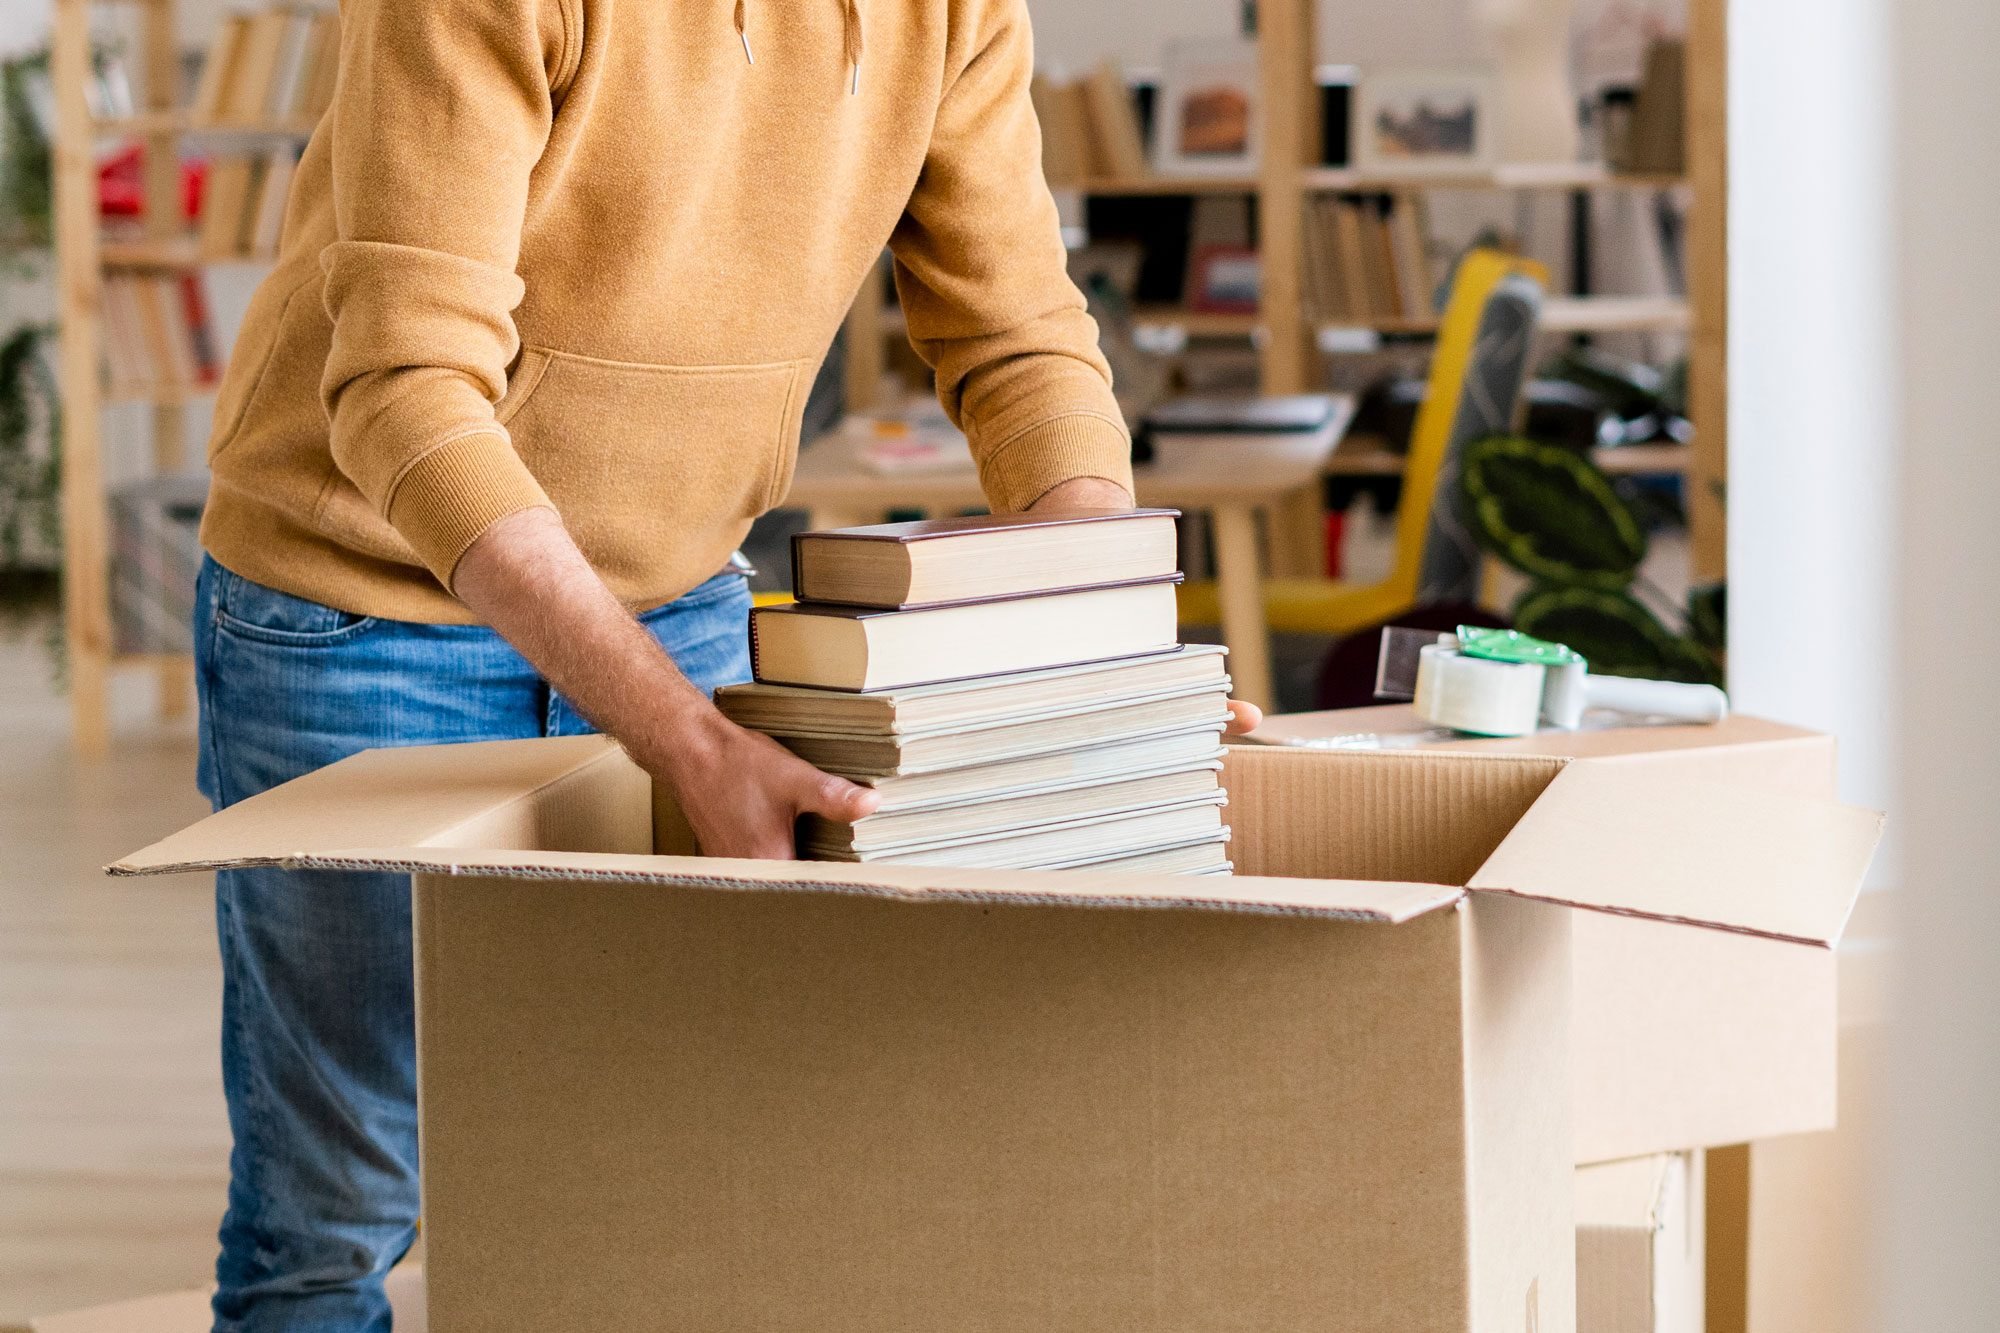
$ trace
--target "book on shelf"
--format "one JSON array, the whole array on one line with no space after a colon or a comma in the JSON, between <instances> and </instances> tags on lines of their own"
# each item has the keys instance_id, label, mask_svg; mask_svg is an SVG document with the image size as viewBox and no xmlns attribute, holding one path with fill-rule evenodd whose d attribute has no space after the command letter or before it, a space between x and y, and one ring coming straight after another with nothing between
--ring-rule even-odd
<instances>
[{"instance_id":1,"label":"book on shelf","mask_svg":"<svg viewBox=\"0 0 2000 1333\"><path fill-rule=\"evenodd\" d=\"M1391 196L1321 196L1308 203L1304 238L1306 290L1315 318L1322 323L1366 325L1381 322L1426 318L1434 312L1435 273L1430 261L1427 217L1423 199L1413 192Z\"/></svg>"},{"instance_id":2,"label":"book on shelf","mask_svg":"<svg viewBox=\"0 0 2000 1333\"><path fill-rule=\"evenodd\" d=\"M315 120L324 114L333 101L338 72L341 40L338 10L324 9L316 15L313 35L308 47L306 72L295 104L287 113L291 118Z\"/></svg>"},{"instance_id":3,"label":"book on shelf","mask_svg":"<svg viewBox=\"0 0 2000 1333\"><path fill-rule=\"evenodd\" d=\"M85 89L87 107L92 117L99 120L121 119L135 116L137 109L124 58L117 50L100 49L93 52L91 78Z\"/></svg>"},{"instance_id":4,"label":"book on shelf","mask_svg":"<svg viewBox=\"0 0 2000 1333\"><path fill-rule=\"evenodd\" d=\"M797 534L792 541L798 593L803 600L897 609L1162 578L1176 573L1175 510L1081 510L1052 514L979 515Z\"/></svg>"},{"instance_id":5,"label":"book on shelf","mask_svg":"<svg viewBox=\"0 0 2000 1333\"><path fill-rule=\"evenodd\" d=\"M247 14L230 14L224 16L203 60L189 111L194 124L212 123L220 120L241 59L251 21Z\"/></svg>"},{"instance_id":6,"label":"book on shelf","mask_svg":"<svg viewBox=\"0 0 2000 1333\"><path fill-rule=\"evenodd\" d=\"M122 273L108 274L102 288L101 313L104 334L103 339L107 376L114 391L128 393L151 388L154 382L154 365L143 331L144 317L136 293L137 275Z\"/></svg>"},{"instance_id":7,"label":"book on shelf","mask_svg":"<svg viewBox=\"0 0 2000 1333\"><path fill-rule=\"evenodd\" d=\"M202 192L198 230L198 251L203 260L227 260L240 256L246 214L252 206L252 188L256 173L256 159L243 155L217 156L210 162Z\"/></svg>"},{"instance_id":8,"label":"book on shelf","mask_svg":"<svg viewBox=\"0 0 2000 1333\"><path fill-rule=\"evenodd\" d=\"M296 173L297 159L291 151L275 151L267 156L258 186L254 206L251 210L246 251L253 256L266 257L275 256L279 246L291 186Z\"/></svg>"},{"instance_id":9,"label":"book on shelf","mask_svg":"<svg viewBox=\"0 0 2000 1333\"><path fill-rule=\"evenodd\" d=\"M1150 162L1135 100L1120 68L1112 61L1101 63L1083 83L1093 154L1094 173L1118 180L1136 180L1150 175Z\"/></svg>"},{"instance_id":10,"label":"book on shelf","mask_svg":"<svg viewBox=\"0 0 2000 1333\"><path fill-rule=\"evenodd\" d=\"M241 49L236 55L218 119L223 124L255 124L266 120L271 91L287 34L294 22L294 11L282 8L268 8L252 15L245 30Z\"/></svg>"},{"instance_id":11,"label":"book on shelf","mask_svg":"<svg viewBox=\"0 0 2000 1333\"><path fill-rule=\"evenodd\" d=\"M290 189L296 172L297 155L288 145L263 153L220 156L211 161L202 196L197 237L198 250L203 259L220 261L274 255L280 238Z\"/></svg>"},{"instance_id":12,"label":"book on shelf","mask_svg":"<svg viewBox=\"0 0 2000 1333\"><path fill-rule=\"evenodd\" d=\"M1408 317L1410 312L1405 308L1391 232L1384 209L1371 200L1361 204L1362 225L1368 246L1366 257L1371 306L1381 318L1399 319Z\"/></svg>"},{"instance_id":13,"label":"book on shelf","mask_svg":"<svg viewBox=\"0 0 2000 1333\"><path fill-rule=\"evenodd\" d=\"M1343 290L1348 302L1348 316L1358 323L1371 323L1389 313L1375 308L1376 288L1369 275L1368 241L1366 224L1360 207L1351 200L1334 200L1335 240Z\"/></svg>"},{"instance_id":14,"label":"book on shelf","mask_svg":"<svg viewBox=\"0 0 2000 1333\"><path fill-rule=\"evenodd\" d=\"M1389 221L1404 316L1411 318L1428 318L1436 313L1438 277L1430 255L1430 230L1427 199L1421 193L1409 192L1395 198Z\"/></svg>"},{"instance_id":15,"label":"book on shelf","mask_svg":"<svg viewBox=\"0 0 2000 1333\"><path fill-rule=\"evenodd\" d=\"M1031 82L1031 99L1041 131L1045 180L1055 187L1074 185L1093 175L1093 149L1086 96L1081 84L1060 82L1038 73Z\"/></svg>"},{"instance_id":16,"label":"book on shelf","mask_svg":"<svg viewBox=\"0 0 2000 1333\"><path fill-rule=\"evenodd\" d=\"M270 122L281 122L290 117L296 109L307 75L306 63L311 55L310 47L317 24L317 15L307 10L290 11L280 39L266 88L262 115Z\"/></svg>"},{"instance_id":17,"label":"book on shelf","mask_svg":"<svg viewBox=\"0 0 2000 1333\"><path fill-rule=\"evenodd\" d=\"M192 344L181 315L178 286L173 280L144 276L134 280L141 321L142 335L150 365L155 368L152 381L166 385L189 385L195 382L196 374Z\"/></svg>"},{"instance_id":18,"label":"book on shelf","mask_svg":"<svg viewBox=\"0 0 2000 1333\"><path fill-rule=\"evenodd\" d=\"M751 618L752 664L758 681L853 690L882 689L1131 656L1175 646L1177 639L1175 576L1127 585L904 610L876 610L807 603L754 608Z\"/></svg>"},{"instance_id":19,"label":"book on shelf","mask_svg":"<svg viewBox=\"0 0 2000 1333\"><path fill-rule=\"evenodd\" d=\"M221 371L203 287L198 273L158 274L115 272L105 278L102 303L105 367L113 392L123 394L185 390L214 384Z\"/></svg>"},{"instance_id":20,"label":"book on shelf","mask_svg":"<svg viewBox=\"0 0 2000 1333\"><path fill-rule=\"evenodd\" d=\"M280 5L252 13L230 15L223 20L206 54L189 111L193 124L224 126L287 125L315 119L330 104L338 61L338 14L331 8Z\"/></svg>"}]
</instances>

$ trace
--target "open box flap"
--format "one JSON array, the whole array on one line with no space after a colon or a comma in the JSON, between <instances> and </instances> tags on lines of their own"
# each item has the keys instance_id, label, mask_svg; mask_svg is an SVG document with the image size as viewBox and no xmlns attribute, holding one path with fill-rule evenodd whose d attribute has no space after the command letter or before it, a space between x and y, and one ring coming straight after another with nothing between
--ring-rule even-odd
<instances>
[{"instance_id":1,"label":"open box flap","mask_svg":"<svg viewBox=\"0 0 2000 1333\"><path fill-rule=\"evenodd\" d=\"M617 745L602 736L573 737L368 750L243 801L106 867L112 875L169 873L284 862L303 854L354 845L359 832L378 845L415 846L436 841L467 821L529 798L549 785L599 763L630 764Z\"/></svg>"},{"instance_id":2,"label":"open box flap","mask_svg":"<svg viewBox=\"0 0 2000 1333\"><path fill-rule=\"evenodd\" d=\"M1567 765L1468 883L1469 890L1507 893L1605 912L1701 926L1825 947L1839 940L1882 831L1882 815L1832 802L1734 785L1695 783L1638 757L1575 760Z\"/></svg>"},{"instance_id":3,"label":"open box flap","mask_svg":"<svg viewBox=\"0 0 2000 1333\"><path fill-rule=\"evenodd\" d=\"M611 740L588 736L370 750L241 802L108 867L113 875L159 874L257 865L611 881L677 886L852 893L916 900L1026 902L1106 907L1180 908L1396 923L1458 903L1465 890L1447 885L1359 880L976 870L871 864L778 862L647 855L630 849L647 845L650 815L643 775ZM558 817L565 805L579 805L584 817L570 822Z\"/></svg>"},{"instance_id":4,"label":"open box flap","mask_svg":"<svg viewBox=\"0 0 2000 1333\"><path fill-rule=\"evenodd\" d=\"M554 851L492 851L418 847L382 849L328 849L283 857L275 863L291 869L378 871L475 877L555 879L755 891L841 893L919 901L1035 904L1104 908L1186 909L1397 924L1459 902L1465 891L1450 886L1301 879L1063 871L988 870L837 862L797 862Z\"/></svg>"}]
</instances>

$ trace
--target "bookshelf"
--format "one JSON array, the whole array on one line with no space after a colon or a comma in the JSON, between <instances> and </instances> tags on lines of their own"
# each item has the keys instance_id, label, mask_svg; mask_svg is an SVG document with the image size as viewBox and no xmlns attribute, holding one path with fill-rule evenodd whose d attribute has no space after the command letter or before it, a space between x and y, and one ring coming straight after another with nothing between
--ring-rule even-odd
<instances>
[{"instance_id":1,"label":"bookshelf","mask_svg":"<svg viewBox=\"0 0 2000 1333\"><path fill-rule=\"evenodd\" d=\"M175 0L54 0L50 77L56 104L53 181L60 345L58 370L63 408L62 490L65 631L75 744L86 756L104 755L111 742L109 696L113 673L130 668L157 674L162 715L183 714L191 703L192 663L185 655L119 652L110 610L111 551L103 412L110 403L137 404L148 424L151 468L164 475L192 464L186 409L212 396L212 384L189 382L113 382L107 375L110 329L106 314L106 284L127 276L148 278L197 274L208 261L182 214L181 148L191 137L226 147L290 150L312 130L313 116L201 113L181 103L182 72ZM93 19L101 10L121 10L137 31L130 59L137 104L128 115L94 117L87 92L92 77ZM136 141L141 151L145 209L133 226L109 235L100 214L98 174L103 147ZM316 16L324 11L301 6L286 13Z\"/></svg>"},{"instance_id":2,"label":"bookshelf","mask_svg":"<svg viewBox=\"0 0 2000 1333\"><path fill-rule=\"evenodd\" d=\"M1262 277L1261 306L1255 315L1219 315L1153 304L1134 311L1140 325L1174 330L1185 339L1240 339L1254 347L1263 392L1288 395L1321 387L1325 357L1374 350L1389 338L1423 339L1437 333L1435 317L1318 319L1308 289L1306 213L1313 200L1342 195L1411 198L1444 191L1564 194L1685 190L1690 201L1687 230L1688 298L1622 295L1553 296L1544 306L1543 330L1564 335L1634 332L1687 333L1696 445L1657 458L1686 473L1695 576L1703 582L1722 578L1726 389L1726 127L1725 0L1689 0L1686 174L1621 173L1590 163L1504 163L1478 170L1421 177L1322 165L1321 118L1315 79L1315 8L1310 0L1259 0L1257 45L1264 134L1259 168L1253 176L1085 175L1051 184L1084 199L1233 195L1256 198ZM850 323L848 403L867 411L879 389L882 360L879 338L901 327L895 314L870 310Z\"/></svg>"}]
</instances>

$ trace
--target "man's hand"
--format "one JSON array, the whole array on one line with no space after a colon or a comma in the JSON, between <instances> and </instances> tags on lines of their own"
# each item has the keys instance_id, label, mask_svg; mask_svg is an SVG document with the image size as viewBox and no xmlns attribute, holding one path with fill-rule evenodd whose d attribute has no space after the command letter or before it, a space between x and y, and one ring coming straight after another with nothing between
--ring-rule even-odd
<instances>
[{"instance_id":1,"label":"man's hand","mask_svg":"<svg viewBox=\"0 0 2000 1333\"><path fill-rule=\"evenodd\" d=\"M551 510L534 508L498 521L467 550L454 572L454 591L473 612L510 642L596 727L620 741L638 763L673 792L705 855L791 859L794 855L794 821L808 812L847 822L871 813L880 800L875 792L816 770L769 739L733 725L678 670L663 650L606 587Z\"/></svg>"},{"instance_id":2,"label":"man's hand","mask_svg":"<svg viewBox=\"0 0 2000 1333\"><path fill-rule=\"evenodd\" d=\"M1068 480L1047 491L1029 506L1029 512L1075 508L1117 509L1133 507L1133 498L1121 485L1101 478L1081 477ZM1257 706L1246 701L1232 699L1228 703L1231 715L1225 734L1236 735L1247 734L1261 724L1263 714Z\"/></svg>"},{"instance_id":3,"label":"man's hand","mask_svg":"<svg viewBox=\"0 0 2000 1333\"><path fill-rule=\"evenodd\" d=\"M879 802L878 793L812 767L766 736L738 727L710 706L657 759L639 761L669 786L706 855L788 860L795 856L794 823L803 814L817 814L850 823L873 811Z\"/></svg>"}]
</instances>

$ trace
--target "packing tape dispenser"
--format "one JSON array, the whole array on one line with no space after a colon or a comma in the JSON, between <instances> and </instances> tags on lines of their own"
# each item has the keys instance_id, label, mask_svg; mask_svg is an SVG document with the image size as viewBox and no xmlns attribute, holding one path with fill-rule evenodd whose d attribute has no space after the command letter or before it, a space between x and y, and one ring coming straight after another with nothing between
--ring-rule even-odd
<instances>
[{"instance_id":1,"label":"packing tape dispenser","mask_svg":"<svg viewBox=\"0 0 2000 1333\"><path fill-rule=\"evenodd\" d=\"M1377 675L1378 696L1412 699L1416 714L1433 725L1477 735L1502 737L1528 735L1545 725L1564 730L1578 730L1586 708L1691 723L1717 723L1728 717L1728 696L1712 685L1590 675L1586 659L1567 646L1536 639L1518 632L1461 626L1455 635L1393 627L1384 631Z\"/></svg>"}]
</instances>

